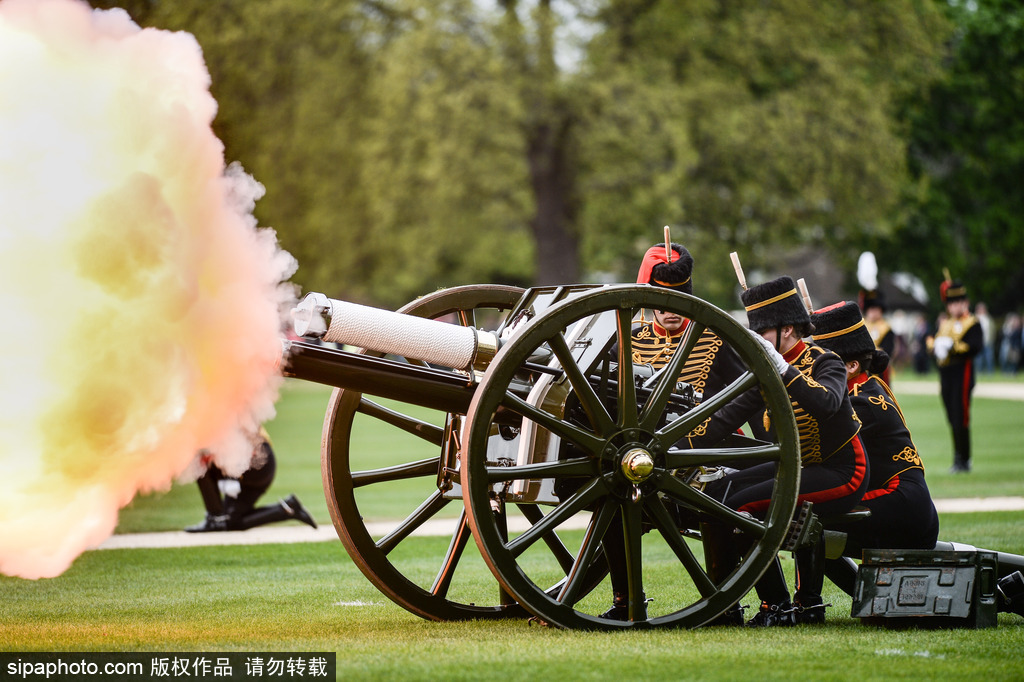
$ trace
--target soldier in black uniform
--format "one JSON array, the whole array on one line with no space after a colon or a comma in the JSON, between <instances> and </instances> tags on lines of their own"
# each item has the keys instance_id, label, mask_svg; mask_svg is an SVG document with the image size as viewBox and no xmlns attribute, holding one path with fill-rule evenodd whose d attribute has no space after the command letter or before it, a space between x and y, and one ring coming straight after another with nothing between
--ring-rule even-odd
<instances>
[{"instance_id":1,"label":"soldier in black uniform","mask_svg":"<svg viewBox=\"0 0 1024 682\"><path fill-rule=\"evenodd\" d=\"M965 286L961 283L947 279L940 287L940 295L946 307L946 317L941 321L936 335L927 339L928 350L934 356L939 369L941 396L952 433L954 456L951 473L967 473L971 470L970 413L971 396L975 383L974 358L983 348L983 332L975 317L971 314Z\"/></svg>"},{"instance_id":2,"label":"soldier in black uniform","mask_svg":"<svg viewBox=\"0 0 1024 682\"><path fill-rule=\"evenodd\" d=\"M256 508L256 503L271 485L276 472L276 458L267 432L261 427L255 439L251 467L237 478L227 476L213 464L209 453L200 453L200 462L207 467L205 473L197 481L207 514L202 522L185 528L186 532L207 532L244 530L269 523L293 519L316 528L317 524L295 495L291 495L275 504Z\"/></svg>"},{"instance_id":3,"label":"soldier in black uniform","mask_svg":"<svg viewBox=\"0 0 1024 682\"><path fill-rule=\"evenodd\" d=\"M717 393L744 371L744 366L736 354L711 330L705 329L692 350L680 373L678 381L688 383L706 398ZM632 330L633 363L660 369L671 359L690 321L676 314L663 311L653 311L654 321L641 320ZM645 254L638 273L637 283L659 286L692 295L692 278L693 258L684 246L673 243L671 262L663 244L651 247Z\"/></svg>"},{"instance_id":4,"label":"soldier in black uniform","mask_svg":"<svg viewBox=\"0 0 1024 682\"><path fill-rule=\"evenodd\" d=\"M860 306L863 316L865 326L876 348L885 352L890 359L894 356L896 348L896 335L885 317L886 307L885 297L880 290L861 290L860 295ZM882 375L883 380L890 387L892 378L891 366L887 365Z\"/></svg>"},{"instance_id":5,"label":"soldier in black uniform","mask_svg":"<svg viewBox=\"0 0 1024 682\"><path fill-rule=\"evenodd\" d=\"M706 399L720 391L745 370L743 363L731 348L709 329L705 329L690 353L677 380L689 384ZM633 364L648 365L655 369L663 368L674 355L690 321L675 313L655 310L651 321L643 319L632 328ZM658 286L692 295L693 257L683 245L671 243L671 255L662 243L647 249L638 272L637 283ZM624 566L624 548L621 524L615 521L607 532L604 547L612 567L613 607L601 617L621 620L628 617L628 597L627 578Z\"/></svg>"},{"instance_id":6,"label":"soldier in black uniform","mask_svg":"<svg viewBox=\"0 0 1024 682\"><path fill-rule=\"evenodd\" d=\"M938 536L939 520L926 483L923 464L895 397L880 375L890 360L884 351L877 349L857 305L852 302L843 302L816 311L811 318L815 328L813 342L838 354L845 363L850 400L862 424L860 435L868 455L870 472L868 488L860 504L871 511L871 517L845 527L847 538L844 555L859 558L864 548L897 549L933 549ZM797 600L806 603L819 599L825 573L847 593L852 593L857 572L844 560L825 560L823 542L797 552ZM823 617L823 611L817 611L810 618Z\"/></svg>"},{"instance_id":7,"label":"soldier in black uniform","mask_svg":"<svg viewBox=\"0 0 1024 682\"><path fill-rule=\"evenodd\" d=\"M797 504L810 501L821 514L846 513L859 503L868 483L868 461L858 434L861 426L847 395L845 365L836 354L801 340L814 329L791 277L782 277L742 292L750 329L768 353L787 388L793 407L800 436L801 473ZM773 461L736 471L706 485L705 492L739 511L761 516L770 504L777 464ZM688 436L692 448L713 445L743 424L763 421L766 429L772 426L759 391L756 387L730 402ZM781 565L777 560L756 585L762 604L748 626L792 625L798 623L798 614L821 607L821 603L792 603ZM710 527L702 530L706 554L712 554L708 567L714 581L737 564L740 549L730 528L715 530Z\"/></svg>"}]
</instances>

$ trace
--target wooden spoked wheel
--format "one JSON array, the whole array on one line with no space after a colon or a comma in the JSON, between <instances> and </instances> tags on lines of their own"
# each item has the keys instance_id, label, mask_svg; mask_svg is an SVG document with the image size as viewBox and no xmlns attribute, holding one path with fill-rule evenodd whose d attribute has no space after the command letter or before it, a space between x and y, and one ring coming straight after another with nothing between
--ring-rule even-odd
<instances>
[{"instance_id":1,"label":"wooden spoked wheel","mask_svg":"<svg viewBox=\"0 0 1024 682\"><path fill-rule=\"evenodd\" d=\"M322 448L322 471L327 502L338 535L358 568L383 593L409 611L431 620L459 620L479 618L523 617L529 615L491 580L485 585L464 584L457 569L475 553L462 501L446 496L439 483L446 426L454 415L405 404L386 403L350 390L336 389L331 396L325 419ZM498 285L457 287L440 291L413 301L398 312L475 327L495 326L524 293L520 288ZM422 540L410 551L409 537L432 526L440 526L443 535ZM400 520L385 520L397 506L407 515Z\"/></svg>"},{"instance_id":2,"label":"wooden spoked wheel","mask_svg":"<svg viewBox=\"0 0 1024 682\"><path fill-rule=\"evenodd\" d=\"M714 619L745 596L779 551L795 510L800 470L798 434L791 404L782 381L759 344L730 315L695 297L649 286L626 285L597 288L552 306L525 325L498 353L476 391L467 415L468 433L462 452L462 486L469 523L484 559L503 587L534 616L557 627L588 629L696 627ZM736 351L748 369L725 389L691 409L673 408L678 374L705 327L714 332ZM733 511L690 483L688 476L702 467L775 461L774 491L763 520ZM772 416L775 435L767 440L739 439L740 443L691 450L676 444L731 400L757 386ZM642 309L676 312L691 321L676 356L652 386L638 387L632 360L631 326ZM590 590L591 569L611 530L622 534L630 599L627 621L599 618L611 603L611 589ZM714 580L704 566L699 528L707 520L727 528L748 547L734 570ZM512 515L503 511L545 487L556 492L555 501L541 497L528 528L519 534L505 532ZM537 434L547 448L535 448L530 458L508 456L498 439L508 430ZM612 331L599 341L609 350L580 366L581 349L599 340L573 331L597 318ZM522 391L544 374L550 377L548 395ZM537 369L537 358L553 357L545 369ZM548 587L561 576L557 591Z\"/></svg>"}]
</instances>

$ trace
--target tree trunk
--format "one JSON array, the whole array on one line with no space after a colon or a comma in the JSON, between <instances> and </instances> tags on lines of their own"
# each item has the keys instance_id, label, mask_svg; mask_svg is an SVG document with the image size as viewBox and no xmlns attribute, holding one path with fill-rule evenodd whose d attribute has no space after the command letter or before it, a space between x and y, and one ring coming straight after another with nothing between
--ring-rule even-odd
<instances>
[{"instance_id":1,"label":"tree trunk","mask_svg":"<svg viewBox=\"0 0 1024 682\"><path fill-rule=\"evenodd\" d=\"M572 124L571 117L564 114L555 120L538 123L531 133L528 148L528 159L531 182L536 204L536 212L531 224L537 251L536 257L537 269L535 284L540 285L574 284L579 282L579 252L575 226L577 207L571 135Z\"/></svg>"}]
</instances>

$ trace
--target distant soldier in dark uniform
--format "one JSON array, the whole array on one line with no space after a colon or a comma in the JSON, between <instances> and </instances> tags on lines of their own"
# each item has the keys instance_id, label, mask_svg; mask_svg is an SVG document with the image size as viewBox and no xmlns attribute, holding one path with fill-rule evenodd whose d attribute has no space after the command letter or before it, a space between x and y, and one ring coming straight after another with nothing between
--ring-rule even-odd
<instances>
[{"instance_id":1,"label":"distant soldier in dark uniform","mask_svg":"<svg viewBox=\"0 0 1024 682\"><path fill-rule=\"evenodd\" d=\"M869 485L860 505L872 511L870 518L846 526L847 540L843 554L859 558L864 548L893 549L933 549L939 533L939 520L926 483L923 464L895 397L879 375L889 362L888 354L877 349L858 308L854 302L843 302L818 310L811 317L815 329L813 342L838 354L845 363L847 374L846 382L852 405L862 423L860 434L870 462ZM845 560L825 560L823 542L797 552L797 601L819 600L824 574L848 593L852 593L857 572Z\"/></svg>"},{"instance_id":2,"label":"distant soldier in dark uniform","mask_svg":"<svg viewBox=\"0 0 1024 682\"><path fill-rule=\"evenodd\" d=\"M896 348L896 335L885 317L886 307L884 295L878 290L868 291L863 289L860 294L860 307L863 313L864 323L876 349L884 351L889 358L893 358ZM892 368L888 363L880 378L888 385L892 386Z\"/></svg>"},{"instance_id":3,"label":"distant soldier in dark uniform","mask_svg":"<svg viewBox=\"0 0 1024 682\"><path fill-rule=\"evenodd\" d=\"M791 277L782 277L742 292L749 326L779 371L791 399L800 437L801 474L797 502L810 501L821 514L846 513L859 503L868 483L868 462L858 434L861 424L853 410L846 388L846 369L840 357L825 349L802 341L814 329ZM761 517L770 503L777 463L767 462L736 471L706 485L705 492L737 510ZM820 596L815 603L792 603L781 565L777 560L756 585L762 604L748 626L792 625L801 622L800 615L821 608ZM712 446L742 424L762 422L766 429L772 426L759 390L754 388L723 407L689 436L691 447ZM734 536L729 528L723 537L720 533L705 533L705 554L711 553L721 568L707 567L714 580L737 563L740 549L733 540L731 557L726 546Z\"/></svg>"},{"instance_id":4,"label":"distant soldier in dark uniform","mask_svg":"<svg viewBox=\"0 0 1024 682\"><path fill-rule=\"evenodd\" d=\"M705 398L717 393L745 370L743 363L731 348L709 329L705 329L686 360L677 381L688 383ZM654 310L654 320L642 320L632 328L632 363L642 365L649 365L657 370L665 366L675 353L691 321L675 313ZM638 272L637 283L654 285L692 295L692 279L693 257L683 245L672 243L670 254L665 243L652 246L645 254ZM601 617L615 619L628 618L628 593L624 563L624 549L621 525L615 522L606 535L605 549L612 566L613 607Z\"/></svg>"},{"instance_id":5,"label":"distant soldier in dark uniform","mask_svg":"<svg viewBox=\"0 0 1024 682\"><path fill-rule=\"evenodd\" d=\"M256 502L272 484L276 471L276 459L267 432L261 427L255 439L251 467L238 478L229 477L213 464L209 453L200 453L200 461L207 469L197 481L207 514L202 522L185 528L185 532L239 531L274 522L294 519L316 528L317 523L293 494L273 505L256 508Z\"/></svg>"},{"instance_id":6,"label":"distant soldier in dark uniform","mask_svg":"<svg viewBox=\"0 0 1024 682\"><path fill-rule=\"evenodd\" d=\"M971 315L965 285L947 278L940 287L940 295L946 307L946 317L941 320L937 333L927 339L928 350L934 357L939 368L941 396L952 433L954 456L951 473L968 473L971 468L971 446L969 429L971 396L975 383L974 358L983 348L983 332L975 317Z\"/></svg>"}]
</instances>

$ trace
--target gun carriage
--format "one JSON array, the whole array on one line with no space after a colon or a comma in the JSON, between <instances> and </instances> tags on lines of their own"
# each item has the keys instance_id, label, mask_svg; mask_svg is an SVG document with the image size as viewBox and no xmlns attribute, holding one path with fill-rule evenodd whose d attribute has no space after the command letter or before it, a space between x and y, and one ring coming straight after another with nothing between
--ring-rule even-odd
<instances>
[{"instance_id":1,"label":"gun carriage","mask_svg":"<svg viewBox=\"0 0 1024 682\"><path fill-rule=\"evenodd\" d=\"M353 353L314 342L294 342L289 346L286 375L334 386L325 418L322 443L322 471L328 504L338 535L359 569L382 592L409 611L432 620L533 617L560 627L586 629L701 626L743 599L791 534L800 473L797 427L785 388L764 352L742 325L714 306L687 294L641 285L520 288L501 286L456 287L425 296L391 313L309 294L293 312L298 335L360 348ZM737 395L756 386L763 394L774 425L773 441L737 436L713 448L688 449L681 439ZM735 512L703 492L701 481L722 465L776 461L774 492L763 520ZM722 391L707 399L676 378L707 328L738 353L747 370ZM675 311L691 321L675 355L660 372L632 362L631 328L642 310ZM725 524L750 539L750 548L729 575L714 580L703 565L700 528L706 522ZM605 542L608 532L622 535L630 600L628 621L599 619L610 600ZM379 528L365 493L394 486L417 506L406 518ZM449 540L436 544L436 556L404 560L402 542L432 524L446 525ZM420 445L408 450L364 442L367 418ZM462 581L459 566L472 555L471 537L498 586ZM393 448L401 461L377 464Z\"/></svg>"}]
</instances>

